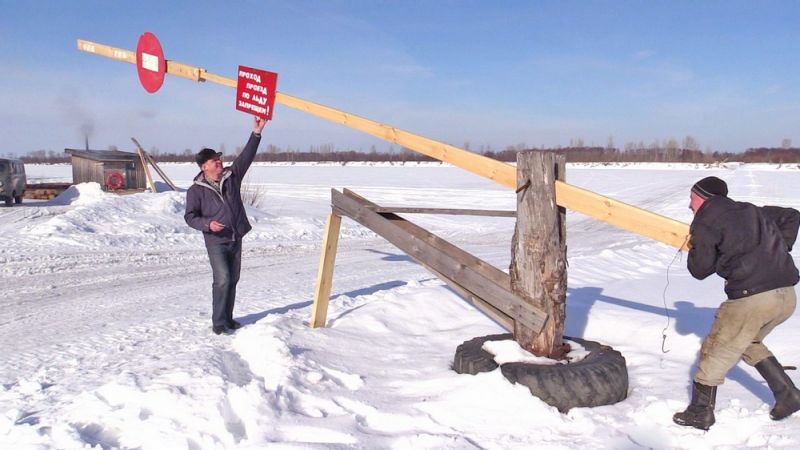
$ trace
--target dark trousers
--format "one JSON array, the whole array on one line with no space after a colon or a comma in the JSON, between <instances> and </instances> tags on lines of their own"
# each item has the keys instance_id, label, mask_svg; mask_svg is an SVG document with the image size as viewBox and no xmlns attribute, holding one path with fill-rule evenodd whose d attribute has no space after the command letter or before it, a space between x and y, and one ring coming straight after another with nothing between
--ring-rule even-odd
<instances>
[{"instance_id":1,"label":"dark trousers","mask_svg":"<svg viewBox=\"0 0 800 450\"><path fill-rule=\"evenodd\" d=\"M212 326L221 327L226 326L232 322L236 291L236 286L239 280L241 264L241 239L234 242L207 246L208 253L213 275L212 292Z\"/></svg>"}]
</instances>

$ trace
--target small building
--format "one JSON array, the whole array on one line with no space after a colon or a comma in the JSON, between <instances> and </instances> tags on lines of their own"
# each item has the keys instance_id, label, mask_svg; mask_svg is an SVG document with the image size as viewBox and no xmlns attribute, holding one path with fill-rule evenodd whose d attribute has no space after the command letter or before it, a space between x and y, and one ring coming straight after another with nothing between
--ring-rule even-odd
<instances>
[{"instance_id":1,"label":"small building","mask_svg":"<svg viewBox=\"0 0 800 450\"><path fill-rule=\"evenodd\" d=\"M98 182L103 189L111 191L125 189L146 189L146 178L141 159L137 153L114 150L91 150L65 149L65 153L71 154L71 160L73 179L74 184L86 182Z\"/></svg>"}]
</instances>

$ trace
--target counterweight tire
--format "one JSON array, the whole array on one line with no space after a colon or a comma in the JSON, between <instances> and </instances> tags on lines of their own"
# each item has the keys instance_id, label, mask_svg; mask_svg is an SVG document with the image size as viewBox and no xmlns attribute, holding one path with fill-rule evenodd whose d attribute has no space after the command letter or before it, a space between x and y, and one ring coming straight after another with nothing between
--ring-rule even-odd
<instances>
[{"instance_id":1,"label":"counterweight tire","mask_svg":"<svg viewBox=\"0 0 800 450\"><path fill-rule=\"evenodd\" d=\"M568 364L546 365L526 363L510 363L501 365L501 373L511 382L526 385L532 394L564 413L574 407L589 407L613 404L626 399L628 392L628 377L625 359L619 352L599 343L565 336L565 338L582 345L590 353L580 361ZM483 342L489 341L511 339L511 334L501 334L475 338L465 342L457 348L453 368L456 372L474 374L493 370L498 367L491 354L482 349Z\"/></svg>"}]
</instances>

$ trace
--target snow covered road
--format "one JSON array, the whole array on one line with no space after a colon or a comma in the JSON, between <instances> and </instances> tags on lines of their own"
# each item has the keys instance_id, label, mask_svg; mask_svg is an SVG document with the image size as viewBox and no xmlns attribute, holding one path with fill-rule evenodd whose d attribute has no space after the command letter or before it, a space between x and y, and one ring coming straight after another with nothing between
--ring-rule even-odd
<instances>
[{"instance_id":1,"label":"snow covered road","mask_svg":"<svg viewBox=\"0 0 800 450\"><path fill-rule=\"evenodd\" d=\"M255 230L246 238L235 315L247 326L230 337L210 333L210 271L200 235L183 224L183 193L140 194L118 197L84 184L58 201L0 209L0 230L7 244L0 251L0 285L4 286L0 314L0 448L8 448L319 448L668 448L797 447L800 443L800 416L773 423L768 416L771 394L753 369L740 363L719 391L716 425L707 433L672 425L671 414L685 406L692 364L722 296L720 279L692 280L675 250L573 213L568 216L569 262L568 334L610 344L627 358L631 396L619 404L561 414L495 372L474 376L456 375L450 368L455 347L468 338L502 331L500 327L472 308L406 255L351 221L344 220L327 329L307 328L330 187L348 187L382 205L514 208L514 194L448 166L397 167L261 166L251 169L251 183L266 187L261 207L248 210ZM688 189L697 178L713 174L728 180L734 199L800 208L800 170L765 166L732 166L727 169L645 165L629 167L569 166L567 176L571 183L688 222ZM409 218L503 269L508 267L513 219L416 216ZM800 321L796 315L766 339L769 346L784 364L797 364ZM196 169L188 165L164 165L169 176L185 187ZM63 166L31 166L31 178L54 179L65 176ZM660 347L668 313L669 319L665 354Z\"/></svg>"}]
</instances>

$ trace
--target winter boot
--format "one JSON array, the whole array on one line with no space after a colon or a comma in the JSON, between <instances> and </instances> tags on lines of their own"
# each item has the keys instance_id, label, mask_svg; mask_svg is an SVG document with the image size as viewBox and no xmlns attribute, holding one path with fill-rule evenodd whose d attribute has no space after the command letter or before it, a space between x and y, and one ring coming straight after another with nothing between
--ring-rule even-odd
<instances>
[{"instance_id":1,"label":"winter boot","mask_svg":"<svg viewBox=\"0 0 800 450\"><path fill-rule=\"evenodd\" d=\"M774 420L780 420L787 417L800 410L800 391L795 386L775 357L771 356L759 362L755 366L758 371L765 380L773 393L775 398L775 406L770 412L770 417Z\"/></svg>"},{"instance_id":2,"label":"winter boot","mask_svg":"<svg viewBox=\"0 0 800 450\"><path fill-rule=\"evenodd\" d=\"M715 422L714 412L717 386L707 386L694 381L691 403L685 411L674 414L673 421L677 424L685 426L690 426L707 431Z\"/></svg>"}]
</instances>

